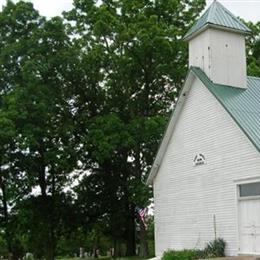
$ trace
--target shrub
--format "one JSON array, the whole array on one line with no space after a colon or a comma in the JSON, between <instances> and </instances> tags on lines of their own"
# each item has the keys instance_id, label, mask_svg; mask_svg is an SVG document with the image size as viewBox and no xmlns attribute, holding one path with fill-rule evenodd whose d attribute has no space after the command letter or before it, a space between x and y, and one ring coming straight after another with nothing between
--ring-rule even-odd
<instances>
[{"instance_id":1,"label":"shrub","mask_svg":"<svg viewBox=\"0 0 260 260\"><path fill-rule=\"evenodd\" d=\"M185 250L179 251L167 250L163 255L162 260L194 260L200 258L201 251L197 250Z\"/></svg>"},{"instance_id":2,"label":"shrub","mask_svg":"<svg viewBox=\"0 0 260 260\"><path fill-rule=\"evenodd\" d=\"M215 257L224 257L225 255L225 248L226 244L224 240L220 238L216 239L216 240L209 242L204 250L186 250L178 251L170 250L166 251L163 255L162 260L188 260L205 259Z\"/></svg>"},{"instance_id":3,"label":"shrub","mask_svg":"<svg viewBox=\"0 0 260 260\"><path fill-rule=\"evenodd\" d=\"M224 240L220 238L216 239L215 240L208 243L204 251L205 251L205 255L208 257L224 257L225 255L225 248L226 244Z\"/></svg>"}]
</instances>

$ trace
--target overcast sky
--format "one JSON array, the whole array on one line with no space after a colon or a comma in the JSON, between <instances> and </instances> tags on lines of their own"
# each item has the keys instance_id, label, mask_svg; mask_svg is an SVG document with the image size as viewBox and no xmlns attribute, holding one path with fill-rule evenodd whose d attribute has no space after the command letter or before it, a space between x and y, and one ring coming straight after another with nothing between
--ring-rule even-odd
<instances>
[{"instance_id":1,"label":"overcast sky","mask_svg":"<svg viewBox=\"0 0 260 260\"><path fill-rule=\"evenodd\" d=\"M256 22L256 21L260 21L260 0L218 0L227 7L230 11L236 15L241 17L248 21L249 20ZM41 14L49 17L57 15L61 15L62 11L71 9L73 0L29 0L34 3L35 7L35 8L39 10ZM0 6L2 6L6 1L7 0L0 0ZM207 0L208 5L214 0Z\"/></svg>"}]
</instances>

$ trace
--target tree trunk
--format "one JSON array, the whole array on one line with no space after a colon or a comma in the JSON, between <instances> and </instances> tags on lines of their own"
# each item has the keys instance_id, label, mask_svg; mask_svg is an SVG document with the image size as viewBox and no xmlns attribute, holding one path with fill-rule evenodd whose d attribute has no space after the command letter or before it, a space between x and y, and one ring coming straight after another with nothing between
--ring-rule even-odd
<instances>
[{"instance_id":1,"label":"tree trunk","mask_svg":"<svg viewBox=\"0 0 260 260\"><path fill-rule=\"evenodd\" d=\"M54 260L55 258L55 242L54 225L53 221L51 218L51 223L47 223L48 226L49 224L48 233L48 241L46 241L46 260ZM51 210L53 210L52 208ZM51 212L50 214L52 214ZM51 217L52 219L52 216Z\"/></svg>"},{"instance_id":2,"label":"tree trunk","mask_svg":"<svg viewBox=\"0 0 260 260\"><path fill-rule=\"evenodd\" d=\"M126 256L135 256L136 254L136 247L135 230L135 207L132 205L131 204L129 212L128 221L126 229L127 230L126 239L126 244L127 248L126 252Z\"/></svg>"},{"instance_id":3,"label":"tree trunk","mask_svg":"<svg viewBox=\"0 0 260 260\"><path fill-rule=\"evenodd\" d=\"M56 259L54 257L54 252L53 241L48 241L46 244L46 252L45 254L46 260L52 260Z\"/></svg>"},{"instance_id":4,"label":"tree trunk","mask_svg":"<svg viewBox=\"0 0 260 260\"><path fill-rule=\"evenodd\" d=\"M45 170L45 166L42 166L40 170L38 178L39 180L39 185L41 190L41 194L43 198L46 198L47 196L47 186L46 181Z\"/></svg>"},{"instance_id":5,"label":"tree trunk","mask_svg":"<svg viewBox=\"0 0 260 260\"><path fill-rule=\"evenodd\" d=\"M54 199L49 197L47 193L47 185L45 167L44 163L44 159L42 158L41 162L42 162L39 173L38 177L40 189L41 189L42 203L42 216L46 219L44 219L46 227L46 238L44 252L45 250L45 256L46 260L54 260L54 250L55 246L54 245L54 233L53 212L53 201L49 201Z\"/></svg>"},{"instance_id":6,"label":"tree trunk","mask_svg":"<svg viewBox=\"0 0 260 260\"><path fill-rule=\"evenodd\" d=\"M50 206L50 212L51 216L50 221L51 221L50 226L50 241L51 247L50 247L52 252L51 254L54 260L55 254L56 243L55 230L55 209L56 201L55 203L56 197L56 188L55 175L52 171L52 194Z\"/></svg>"},{"instance_id":7,"label":"tree trunk","mask_svg":"<svg viewBox=\"0 0 260 260\"><path fill-rule=\"evenodd\" d=\"M145 224L144 225L143 221L139 220L140 222L140 257L143 257L144 258L148 256L148 251L147 236L147 232Z\"/></svg>"},{"instance_id":8,"label":"tree trunk","mask_svg":"<svg viewBox=\"0 0 260 260\"><path fill-rule=\"evenodd\" d=\"M113 254L113 258L117 258L122 256L121 248L121 244L120 240L114 239L114 247Z\"/></svg>"},{"instance_id":9,"label":"tree trunk","mask_svg":"<svg viewBox=\"0 0 260 260\"><path fill-rule=\"evenodd\" d=\"M45 248L44 249L45 259L48 260L54 260L55 258L55 246L54 229L52 221L52 212L49 211L53 210L49 207L51 206L50 202L50 198L46 197L43 201L43 202L46 206L47 207L43 206L43 210L45 208L46 211L43 216L46 218L45 222L46 230L42 232L46 232L44 236L44 239L46 239L44 245Z\"/></svg>"},{"instance_id":10,"label":"tree trunk","mask_svg":"<svg viewBox=\"0 0 260 260\"><path fill-rule=\"evenodd\" d=\"M3 210L5 229L5 237L8 249L9 255L9 259L12 259L12 251L11 240L11 236L9 230L9 219L8 212L7 197L6 190L5 181L2 175L1 168L0 169L0 187L2 191L2 198Z\"/></svg>"}]
</instances>

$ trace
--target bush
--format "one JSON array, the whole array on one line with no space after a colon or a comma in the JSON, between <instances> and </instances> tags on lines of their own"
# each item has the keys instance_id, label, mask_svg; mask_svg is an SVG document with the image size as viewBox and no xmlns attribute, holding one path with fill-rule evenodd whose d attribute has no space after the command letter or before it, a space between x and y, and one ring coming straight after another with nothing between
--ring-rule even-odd
<instances>
[{"instance_id":1,"label":"bush","mask_svg":"<svg viewBox=\"0 0 260 260\"><path fill-rule=\"evenodd\" d=\"M166 251L163 255L162 260L190 260L203 259L215 257L224 257L225 255L225 248L226 244L224 240L219 238L215 240L210 242L206 245L206 246L204 250L186 250L178 251L170 250Z\"/></svg>"},{"instance_id":2,"label":"bush","mask_svg":"<svg viewBox=\"0 0 260 260\"><path fill-rule=\"evenodd\" d=\"M186 250L178 251L168 250L170 251L166 251L163 255L162 260L194 260L200 258L200 257L202 254L202 252L198 250Z\"/></svg>"},{"instance_id":3,"label":"bush","mask_svg":"<svg viewBox=\"0 0 260 260\"><path fill-rule=\"evenodd\" d=\"M208 257L224 257L225 255L225 248L226 244L224 240L220 238L217 239L208 243L204 251L205 251L205 255Z\"/></svg>"}]
</instances>

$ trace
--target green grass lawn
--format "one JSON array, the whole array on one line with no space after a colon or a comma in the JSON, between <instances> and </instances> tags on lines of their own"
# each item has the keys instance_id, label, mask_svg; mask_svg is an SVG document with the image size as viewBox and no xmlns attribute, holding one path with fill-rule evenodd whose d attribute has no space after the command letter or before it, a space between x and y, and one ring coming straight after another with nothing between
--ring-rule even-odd
<instances>
[{"instance_id":1,"label":"green grass lawn","mask_svg":"<svg viewBox=\"0 0 260 260\"><path fill-rule=\"evenodd\" d=\"M59 258L59 260L94 260L98 259L105 260L116 260L114 259L119 260L143 260L146 258L135 257L131 257L115 258L105 257L101 257L99 258Z\"/></svg>"}]
</instances>

